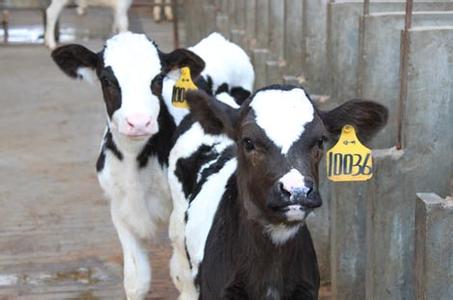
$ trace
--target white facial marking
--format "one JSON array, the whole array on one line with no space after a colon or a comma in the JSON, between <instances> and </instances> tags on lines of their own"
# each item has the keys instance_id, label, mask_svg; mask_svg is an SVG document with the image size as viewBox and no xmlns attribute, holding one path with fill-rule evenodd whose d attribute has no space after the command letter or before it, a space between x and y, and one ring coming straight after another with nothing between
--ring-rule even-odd
<instances>
[{"instance_id":1,"label":"white facial marking","mask_svg":"<svg viewBox=\"0 0 453 300\"><path fill-rule=\"evenodd\" d=\"M266 234L268 234L274 244L278 246L278 245L282 245L292 238L296 235L300 227L300 224L292 226L281 224L276 225L272 224L268 224L267 226L266 224L264 230Z\"/></svg>"},{"instance_id":2,"label":"white facial marking","mask_svg":"<svg viewBox=\"0 0 453 300\"><path fill-rule=\"evenodd\" d=\"M147 39L145 35L126 32L117 35L108 40L104 52L104 63L105 67L111 67L121 89L121 107L113 114L112 119L113 123L117 123L119 132L130 132L127 119L130 115L139 114L150 119L150 123L153 128L142 128L141 124L137 124L140 129L140 133L145 132L150 134L157 132L157 117L159 113L160 107L158 98L152 94L150 87L151 81L161 71L161 65L157 49L150 40Z\"/></svg>"},{"instance_id":3,"label":"white facial marking","mask_svg":"<svg viewBox=\"0 0 453 300\"><path fill-rule=\"evenodd\" d=\"M264 130L266 134L277 146L281 147L282 154L286 154L294 142L301 136L304 131L304 126L313 120L314 116L314 109L312 104L302 89L297 88L288 91L280 90L265 90L257 93L251 103L251 106L255 113L257 124Z\"/></svg>"},{"instance_id":4,"label":"white facial marking","mask_svg":"<svg viewBox=\"0 0 453 300\"><path fill-rule=\"evenodd\" d=\"M304 177L299 171L293 168L287 173L282 177L280 178L279 182L283 184L283 188L287 191L290 192L293 190L297 189L306 188L305 184Z\"/></svg>"}]
</instances>

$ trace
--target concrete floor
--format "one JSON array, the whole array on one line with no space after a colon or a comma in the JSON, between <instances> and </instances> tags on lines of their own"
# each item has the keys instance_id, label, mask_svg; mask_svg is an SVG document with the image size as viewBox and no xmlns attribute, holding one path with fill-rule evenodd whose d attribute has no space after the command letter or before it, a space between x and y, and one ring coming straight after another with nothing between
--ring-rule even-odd
<instances>
[{"instance_id":1,"label":"concrete floor","mask_svg":"<svg viewBox=\"0 0 453 300\"><path fill-rule=\"evenodd\" d=\"M124 299L122 284L122 262L120 245L110 219L108 205L98 185L94 168L105 123L105 111L99 87L71 80L62 73L51 60L49 51L42 46L0 46L0 299ZM153 284L150 299L176 299L176 292L171 283L168 272L170 249L165 227L161 229L161 239L150 245L153 269ZM145 18L136 17L131 20L137 31L144 30L158 42L163 50L172 48L171 23L157 25ZM64 11L62 28L72 21L88 27L93 18L77 19L73 12ZM82 42L93 50L100 50L103 43L101 38ZM37 25L40 16L36 14Z\"/></svg>"}]
</instances>

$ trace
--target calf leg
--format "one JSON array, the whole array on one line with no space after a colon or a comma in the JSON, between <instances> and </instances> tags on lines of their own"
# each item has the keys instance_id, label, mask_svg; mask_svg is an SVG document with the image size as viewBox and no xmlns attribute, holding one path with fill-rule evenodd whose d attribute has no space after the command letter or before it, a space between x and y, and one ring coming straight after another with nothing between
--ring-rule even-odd
<instances>
[{"instance_id":1,"label":"calf leg","mask_svg":"<svg viewBox=\"0 0 453 300\"><path fill-rule=\"evenodd\" d=\"M77 14L80 16L85 15L87 7L87 5L86 0L79 0L77 4Z\"/></svg>"},{"instance_id":2,"label":"calf leg","mask_svg":"<svg viewBox=\"0 0 453 300\"><path fill-rule=\"evenodd\" d=\"M48 48L53 49L56 47L55 34L55 26L62 9L63 9L67 2L67 0L53 0L50 5L46 10L46 19L45 40L45 44Z\"/></svg>"},{"instance_id":3,"label":"calf leg","mask_svg":"<svg viewBox=\"0 0 453 300\"><path fill-rule=\"evenodd\" d=\"M159 22L161 21L162 9L162 5L161 7L162 1L163 0L154 0L154 4L155 4L153 8L153 18L155 22Z\"/></svg>"},{"instance_id":4,"label":"calf leg","mask_svg":"<svg viewBox=\"0 0 453 300\"><path fill-rule=\"evenodd\" d=\"M114 19L113 30L111 30L115 33L119 33L127 31L129 25L127 12L129 7L128 5L120 3L119 5L114 8Z\"/></svg>"},{"instance_id":5,"label":"calf leg","mask_svg":"<svg viewBox=\"0 0 453 300\"><path fill-rule=\"evenodd\" d=\"M164 12L166 20L171 21L173 20L173 13L172 4L172 0L165 0L165 3Z\"/></svg>"},{"instance_id":6,"label":"calf leg","mask_svg":"<svg viewBox=\"0 0 453 300\"><path fill-rule=\"evenodd\" d=\"M132 232L127 224L122 219L117 208L112 202L111 211L112 219L120 240L123 252L124 274L124 286L126 294L128 300L144 300L149 290L151 279L151 268L145 243L136 235Z\"/></svg>"},{"instance_id":7,"label":"calf leg","mask_svg":"<svg viewBox=\"0 0 453 300\"><path fill-rule=\"evenodd\" d=\"M186 251L184 239L184 212L181 208L175 207L170 217L169 224L169 236L172 242L173 253L170 262L170 274L174 284L180 293L179 300L185 300L198 299L198 293L195 287Z\"/></svg>"}]
</instances>

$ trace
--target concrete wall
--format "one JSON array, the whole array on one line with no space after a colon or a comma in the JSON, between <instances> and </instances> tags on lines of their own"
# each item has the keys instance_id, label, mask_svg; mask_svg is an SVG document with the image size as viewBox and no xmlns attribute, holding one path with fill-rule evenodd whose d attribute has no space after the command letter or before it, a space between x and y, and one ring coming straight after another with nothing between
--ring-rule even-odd
<instances>
[{"instance_id":1,"label":"concrete wall","mask_svg":"<svg viewBox=\"0 0 453 300\"><path fill-rule=\"evenodd\" d=\"M448 198L444 199L433 193L418 193L416 203L416 261L415 266L416 288L416 299L450 299L453 294L453 253L453 198Z\"/></svg>"},{"instance_id":2,"label":"concrete wall","mask_svg":"<svg viewBox=\"0 0 453 300\"><path fill-rule=\"evenodd\" d=\"M360 44L359 41L360 31L359 27L360 23L360 17L363 12L363 1L355 1L335 1L328 4L328 39L327 48L331 86L331 94L334 98L342 100L353 98L360 94L358 90L358 76ZM405 6L404 1L394 1L370 0L370 13L389 12L404 12ZM440 11L453 10L453 2L449 1L414 1L414 11Z\"/></svg>"},{"instance_id":3,"label":"concrete wall","mask_svg":"<svg viewBox=\"0 0 453 300\"><path fill-rule=\"evenodd\" d=\"M389 122L383 132L374 143L375 147L380 148L391 147L396 143L398 100L400 92L400 70L399 66L400 62L400 46L401 31L404 27L404 13L396 12L391 13L374 13L363 17L363 46L362 53L359 60L359 73L360 81L358 81L359 95L364 98L371 99L375 99L384 104L390 109ZM453 11L451 12L414 12L412 20L413 26L439 26L453 24Z\"/></svg>"}]
</instances>

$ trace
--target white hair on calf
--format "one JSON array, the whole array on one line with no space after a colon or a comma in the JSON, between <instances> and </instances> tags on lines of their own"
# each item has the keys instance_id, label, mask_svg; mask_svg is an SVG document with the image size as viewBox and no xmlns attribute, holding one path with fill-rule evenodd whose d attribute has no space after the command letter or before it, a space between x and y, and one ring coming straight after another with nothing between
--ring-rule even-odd
<instances>
[{"instance_id":1,"label":"white hair on calf","mask_svg":"<svg viewBox=\"0 0 453 300\"><path fill-rule=\"evenodd\" d=\"M159 98L151 93L150 84L153 78L160 72L161 66L158 50L154 43L147 38L144 34L136 34L129 32L125 32L117 35L107 41L104 51L104 67L111 67L121 89L121 108L116 111L112 117L121 131L122 126L127 126L127 117L134 114L141 114L152 120L156 120L160 110ZM157 122L153 121L155 126L154 131L158 132Z\"/></svg>"},{"instance_id":2,"label":"white hair on calf","mask_svg":"<svg viewBox=\"0 0 453 300\"><path fill-rule=\"evenodd\" d=\"M265 132L268 137L278 146L280 147L283 154L287 153L293 143L298 140L304 131L305 125L313 120L314 116L314 107L303 90L299 88L295 88L290 90L278 90L272 89L260 91L256 94L251 104L255 114L256 122Z\"/></svg>"},{"instance_id":3,"label":"white hair on calf","mask_svg":"<svg viewBox=\"0 0 453 300\"><path fill-rule=\"evenodd\" d=\"M228 93L224 92L217 95L216 94L216 99L232 107L233 108L238 109L240 106L235 102L234 98L229 95Z\"/></svg>"},{"instance_id":4,"label":"white hair on calf","mask_svg":"<svg viewBox=\"0 0 453 300\"><path fill-rule=\"evenodd\" d=\"M221 34L214 32L189 49L201 57L202 57L206 64L206 66L202 74L203 76L208 75L212 76L213 82L213 89L216 90L220 84L227 82L232 87L236 86L241 87L249 91L253 91L254 74L254 70L249 58L242 48L224 38Z\"/></svg>"},{"instance_id":5,"label":"white hair on calf","mask_svg":"<svg viewBox=\"0 0 453 300\"><path fill-rule=\"evenodd\" d=\"M292 226L291 227L283 224L273 225L274 224L269 224L265 226L264 230L266 234L268 234L272 241L276 246L285 244L288 240L292 239L298 232L300 227L300 224Z\"/></svg>"},{"instance_id":6,"label":"white hair on calf","mask_svg":"<svg viewBox=\"0 0 453 300\"><path fill-rule=\"evenodd\" d=\"M206 241L209 233L219 204L226 190L225 179L229 178L236 170L237 162L236 158L231 158L219 172L210 176L197 196L191 203L187 211L188 221L185 230L186 242L187 250L190 254L190 258L192 267L192 276L197 276L199 266L203 259Z\"/></svg>"}]
</instances>

